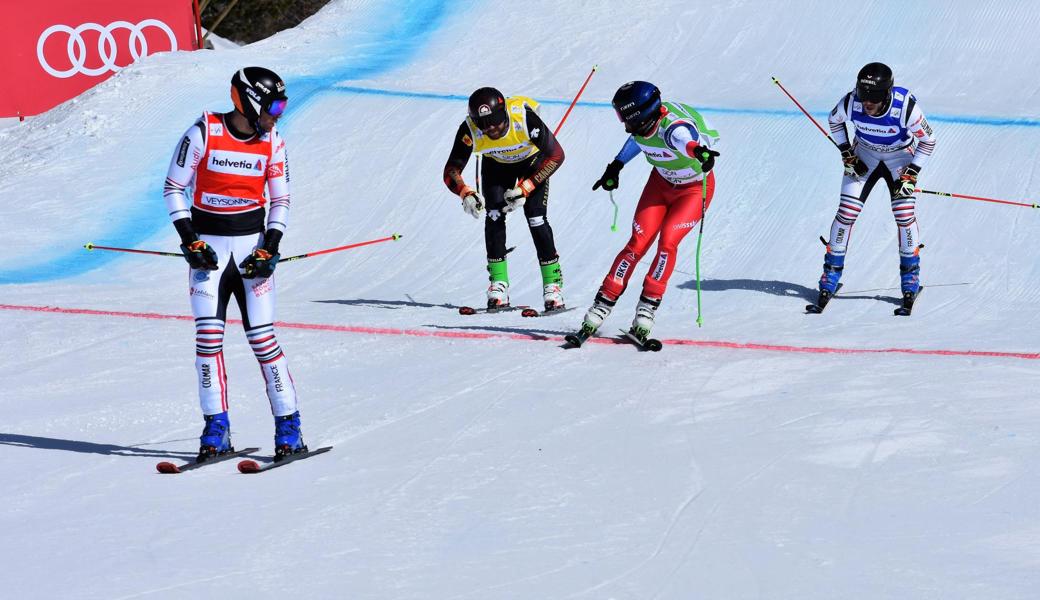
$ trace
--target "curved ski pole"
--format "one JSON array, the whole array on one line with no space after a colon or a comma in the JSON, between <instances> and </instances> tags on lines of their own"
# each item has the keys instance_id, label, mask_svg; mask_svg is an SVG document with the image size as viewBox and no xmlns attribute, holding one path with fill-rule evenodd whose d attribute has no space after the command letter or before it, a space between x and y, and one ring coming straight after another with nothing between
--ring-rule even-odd
<instances>
[{"instance_id":1,"label":"curved ski pole","mask_svg":"<svg viewBox=\"0 0 1040 600\"><path fill-rule=\"evenodd\" d=\"M613 205L613 221L610 228L612 232L617 232L618 205L613 197L613 190L608 191L610 200Z\"/></svg>"}]
</instances>

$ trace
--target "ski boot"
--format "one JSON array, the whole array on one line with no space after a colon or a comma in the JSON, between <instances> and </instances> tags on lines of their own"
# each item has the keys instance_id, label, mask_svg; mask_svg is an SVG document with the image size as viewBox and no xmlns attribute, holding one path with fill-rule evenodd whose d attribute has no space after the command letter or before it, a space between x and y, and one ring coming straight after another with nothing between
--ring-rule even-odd
<instances>
[{"instance_id":1,"label":"ski boot","mask_svg":"<svg viewBox=\"0 0 1040 600\"><path fill-rule=\"evenodd\" d=\"M307 447L303 442L300 424L300 416L298 411L290 415L275 417L275 434L274 438L275 448L274 462L278 462L290 455L307 451Z\"/></svg>"},{"instance_id":2,"label":"ski boot","mask_svg":"<svg viewBox=\"0 0 1040 600\"><path fill-rule=\"evenodd\" d=\"M635 318L632 319L632 326L628 331L628 337L648 350L659 351L661 347L660 340L656 340L650 337L650 330L653 329L653 320L660 305L660 298L653 298L642 295L640 297L640 304L635 305Z\"/></svg>"},{"instance_id":3,"label":"ski boot","mask_svg":"<svg viewBox=\"0 0 1040 600\"><path fill-rule=\"evenodd\" d=\"M228 415L225 411L212 415L204 415L205 423L204 429L200 437L200 447L196 462L200 463L216 456L234 451L230 439L230 428Z\"/></svg>"},{"instance_id":4,"label":"ski boot","mask_svg":"<svg viewBox=\"0 0 1040 600\"><path fill-rule=\"evenodd\" d=\"M902 306L894 311L896 316L909 316L912 311L914 303L921 289L919 278L920 270L920 256L916 254L908 257L900 256L900 269L902 300Z\"/></svg>"},{"instance_id":5,"label":"ski boot","mask_svg":"<svg viewBox=\"0 0 1040 600\"><path fill-rule=\"evenodd\" d=\"M562 294L562 286L563 280L558 258L556 258L540 266L543 283L543 293L544 307L546 312L562 310L565 308L564 300Z\"/></svg>"},{"instance_id":6,"label":"ski boot","mask_svg":"<svg viewBox=\"0 0 1040 600\"><path fill-rule=\"evenodd\" d=\"M551 283L543 286L543 296L545 311L548 312L563 310L565 307L561 285L557 283Z\"/></svg>"},{"instance_id":7,"label":"ski boot","mask_svg":"<svg viewBox=\"0 0 1040 600\"><path fill-rule=\"evenodd\" d=\"M815 304L806 305L806 312L818 314L821 313L840 286L839 281L841 277L844 266L845 254L839 255L832 254L829 249L825 254L825 259L823 267L823 273L819 282L819 295Z\"/></svg>"},{"instance_id":8,"label":"ski boot","mask_svg":"<svg viewBox=\"0 0 1040 600\"><path fill-rule=\"evenodd\" d=\"M509 286L508 269L507 261L504 259L499 260L489 260L487 268L490 284L487 290L487 307L489 311L501 309L509 307L509 301L508 290Z\"/></svg>"},{"instance_id":9,"label":"ski boot","mask_svg":"<svg viewBox=\"0 0 1040 600\"><path fill-rule=\"evenodd\" d=\"M611 300L600 291L596 296L593 304L588 310L585 315L582 326L582 330L588 331L591 335L595 333L612 311L616 303L616 300Z\"/></svg>"},{"instance_id":10,"label":"ski boot","mask_svg":"<svg viewBox=\"0 0 1040 600\"><path fill-rule=\"evenodd\" d=\"M577 332L565 336L565 340L574 346L579 347L590 337L594 335L615 306L617 300L609 300L601 291L596 294L593 305L588 310L583 320L581 327Z\"/></svg>"},{"instance_id":11,"label":"ski boot","mask_svg":"<svg viewBox=\"0 0 1040 600\"><path fill-rule=\"evenodd\" d=\"M641 343L645 343L654 324L655 314L657 309L660 305L661 300L640 296L635 315L629 333L636 337Z\"/></svg>"},{"instance_id":12,"label":"ski boot","mask_svg":"<svg viewBox=\"0 0 1040 600\"><path fill-rule=\"evenodd\" d=\"M487 306L488 310L496 310L506 308L510 305L508 293L508 282L502 281L492 281L487 290Z\"/></svg>"}]
</instances>

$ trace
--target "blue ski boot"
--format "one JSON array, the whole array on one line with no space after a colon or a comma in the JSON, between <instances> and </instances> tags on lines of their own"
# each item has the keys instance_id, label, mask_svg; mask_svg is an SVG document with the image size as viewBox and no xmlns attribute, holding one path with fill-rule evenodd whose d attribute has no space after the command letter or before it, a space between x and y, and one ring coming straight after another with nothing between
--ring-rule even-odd
<instances>
[{"instance_id":1,"label":"blue ski boot","mask_svg":"<svg viewBox=\"0 0 1040 600\"><path fill-rule=\"evenodd\" d=\"M204 429L200 437L200 451L195 462L200 463L219 455L234 451L230 441L230 427L228 415L225 411L212 415L204 415L205 423Z\"/></svg>"},{"instance_id":2,"label":"blue ski boot","mask_svg":"<svg viewBox=\"0 0 1040 600\"><path fill-rule=\"evenodd\" d=\"M275 417L275 452L274 461L277 462L292 454L307 451L307 446L303 443L299 411L289 415Z\"/></svg>"},{"instance_id":3,"label":"blue ski boot","mask_svg":"<svg viewBox=\"0 0 1040 600\"><path fill-rule=\"evenodd\" d=\"M901 290L905 296L907 293L916 296L920 288L919 276L920 272L920 257L917 255L907 257L900 256Z\"/></svg>"},{"instance_id":4,"label":"blue ski boot","mask_svg":"<svg viewBox=\"0 0 1040 600\"><path fill-rule=\"evenodd\" d=\"M820 280L819 285L821 292L825 291L832 295L836 292L842 273L844 266L845 255L834 255L828 251L825 255L825 259L823 267L823 273Z\"/></svg>"},{"instance_id":5,"label":"blue ski boot","mask_svg":"<svg viewBox=\"0 0 1040 600\"><path fill-rule=\"evenodd\" d=\"M836 255L831 253L828 246L823 267L823 273L819 282L819 294L816 303L805 306L808 313L820 314L837 291L844 266L845 255Z\"/></svg>"}]
</instances>

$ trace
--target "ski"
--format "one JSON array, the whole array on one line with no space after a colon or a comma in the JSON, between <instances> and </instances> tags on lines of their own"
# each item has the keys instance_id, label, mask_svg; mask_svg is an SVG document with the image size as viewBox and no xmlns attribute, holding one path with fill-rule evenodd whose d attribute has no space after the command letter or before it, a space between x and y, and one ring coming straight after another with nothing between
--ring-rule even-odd
<instances>
[{"instance_id":1,"label":"ski","mask_svg":"<svg viewBox=\"0 0 1040 600\"><path fill-rule=\"evenodd\" d=\"M271 462L262 466L258 462L251 459L242 460L238 464L238 470L244 474L252 474L265 472L290 463L330 451L334 447L329 446L310 450L289 455L282 459L276 462Z\"/></svg>"},{"instance_id":2,"label":"ski","mask_svg":"<svg viewBox=\"0 0 1040 600\"><path fill-rule=\"evenodd\" d=\"M508 306L493 308L476 308L468 306L462 306L458 307L458 313L465 316L480 314L495 314L505 312L535 310L526 305L506 305Z\"/></svg>"},{"instance_id":3,"label":"ski","mask_svg":"<svg viewBox=\"0 0 1040 600\"><path fill-rule=\"evenodd\" d=\"M925 286L920 286L916 294L909 292L904 292L902 300L902 306L894 310L894 316L910 316L915 302L917 298L923 290Z\"/></svg>"},{"instance_id":4,"label":"ski","mask_svg":"<svg viewBox=\"0 0 1040 600\"><path fill-rule=\"evenodd\" d=\"M831 293L825 290L820 290L818 299L815 304L810 304L805 307L806 314L818 314L822 313L826 306L841 288L843 284L839 283L836 288L835 292Z\"/></svg>"},{"instance_id":5,"label":"ski","mask_svg":"<svg viewBox=\"0 0 1040 600\"><path fill-rule=\"evenodd\" d=\"M165 474L174 474L195 469L249 454L259 451L259 447L252 447L238 451L234 451L212 457L202 462L189 462L178 465L168 461L159 462L156 466L158 472Z\"/></svg>"},{"instance_id":6,"label":"ski","mask_svg":"<svg viewBox=\"0 0 1040 600\"><path fill-rule=\"evenodd\" d=\"M544 317L571 311L575 309L574 307L568 308L564 307L543 310L542 311L532 308L526 308L521 311L521 316L531 318Z\"/></svg>"},{"instance_id":7,"label":"ski","mask_svg":"<svg viewBox=\"0 0 1040 600\"><path fill-rule=\"evenodd\" d=\"M584 343L586 341L595 334L595 330L584 326L582 328L573 333L566 335L564 339L569 344L575 347L580 348Z\"/></svg>"},{"instance_id":8,"label":"ski","mask_svg":"<svg viewBox=\"0 0 1040 600\"><path fill-rule=\"evenodd\" d=\"M627 330L619 329L626 339L634 343L643 349L658 352L664 347L661 341L657 339L648 337L642 338L634 333L632 330Z\"/></svg>"}]
</instances>

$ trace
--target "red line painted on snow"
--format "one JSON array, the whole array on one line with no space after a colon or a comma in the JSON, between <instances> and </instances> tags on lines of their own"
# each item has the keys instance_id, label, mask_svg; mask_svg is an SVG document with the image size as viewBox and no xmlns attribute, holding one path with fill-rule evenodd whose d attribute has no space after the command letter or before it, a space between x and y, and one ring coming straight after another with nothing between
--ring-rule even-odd
<instances>
[{"instance_id":1,"label":"red line painted on snow","mask_svg":"<svg viewBox=\"0 0 1040 600\"><path fill-rule=\"evenodd\" d=\"M663 339L662 343L668 345L794 353L825 354L899 354L940 356L1011 358L1031 360L1040 360L1040 353L962 350L895 348L882 348L878 349L802 346L703 340L675 339ZM276 327L306 330L366 334L461 339L505 339L510 340L562 342L562 336L546 336L534 334L406 329L342 325L276 322ZM0 310L35 312L163 320L194 321L193 316L155 313L15 305L0 304ZM611 344L628 344L628 342L612 338L592 338L586 343ZM240 319L228 319L227 323L236 324L242 323Z\"/></svg>"}]
</instances>

